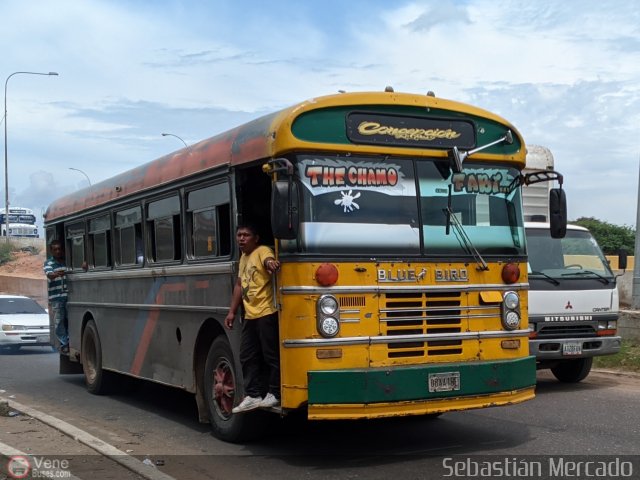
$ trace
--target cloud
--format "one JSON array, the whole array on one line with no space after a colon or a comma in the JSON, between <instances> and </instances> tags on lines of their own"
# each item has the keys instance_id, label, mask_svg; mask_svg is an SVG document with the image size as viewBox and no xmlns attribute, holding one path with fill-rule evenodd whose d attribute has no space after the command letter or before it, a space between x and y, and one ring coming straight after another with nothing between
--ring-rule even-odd
<instances>
[{"instance_id":1,"label":"cloud","mask_svg":"<svg viewBox=\"0 0 640 480\"><path fill-rule=\"evenodd\" d=\"M436 27L440 28L449 25L457 24L466 25L471 24L471 20L465 7L459 5L452 1L443 1L430 6L416 18L405 25L409 30L416 32L427 32Z\"/></svg>"},{"instance_id":2,"label":"cloud","mask_svg":"<svg viewBox=\"0 0 640 480\"><path fill-rule=\"evenodd\" d=\"M549 146L566 176L570 216L586 213L614 222L630 223L636 219L632 209L606 209L611 192L628 191L628 203L635 201L637 175L640 74L640 3L615 1L429 0L390 2L379 0L258 1L218 2L163 0L154 3L93 0L81 2L59 0L54 10L46 0L0 2L4 28L0 39L6 75L17 70L57 70L59 78L15 77L9 84L9 151L11 188L27 201L33 172L49 172L57 183L52 196L59 190L79 188L83 177L67 167L83 168L94 182L127 170L182 146L177 139L160 137L161 132L173 133L192 143L301 100L339 91L383 90L389 84L398 91L421 92L434 91L437 96L475 104L504 116L524 134L527 142ZM33 204L43 201L35 194Z\"/></svg>"}]
</instances>

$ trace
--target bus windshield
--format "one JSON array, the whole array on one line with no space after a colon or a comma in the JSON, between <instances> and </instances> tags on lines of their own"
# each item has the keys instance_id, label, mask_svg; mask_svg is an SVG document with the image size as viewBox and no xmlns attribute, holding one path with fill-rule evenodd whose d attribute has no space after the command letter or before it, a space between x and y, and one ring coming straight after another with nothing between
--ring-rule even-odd
<instances>
[{"instance_id":1,"label":"bus windshield","mask_svg":"<svg viewBox=\"0 0 640 480\"><path fill-rule=\"evenodd\" d=\"M462 173L454 174L442 160L407 159L356 156L342 157L323 155L300 155L297 159L297 178L302 185L301 226L298 241L282 241L282 251L322 254L409 255L459 256L469 254L469 243L482 255L524 255L524 232L519 188L508 192L508 186L519 173L515 168L467 162ZM469 237L466 243L462 236Z\"/></svg>"}]
</instances>

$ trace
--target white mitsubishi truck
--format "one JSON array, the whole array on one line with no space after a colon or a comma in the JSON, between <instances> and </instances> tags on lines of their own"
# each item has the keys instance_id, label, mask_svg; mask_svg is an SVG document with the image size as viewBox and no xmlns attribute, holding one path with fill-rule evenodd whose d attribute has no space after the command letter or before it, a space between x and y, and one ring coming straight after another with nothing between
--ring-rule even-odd
<instances>
[{"instance_id":1,"label":"white mitsubishi truck","mask_svg":"<svg viewBox=\"0 0 640 480\"><path fill-rule=\"evenodd\" d=\"M595 239L587 229L579 226L568 225L565 238L551 238L548 221L548 192L551 187L550 181L527 186L523 190L523 203L529 263L528 277L530 286L528 303L530 338L530 353L536 356L538 369L550 368L555 377L562 382L579 382L589 374L594 356L617 353L621 346L621 337L617 335L617 323L619 312L619 301L616 279ZM527 171L553 170L554 164L553 156L548 148L529 144L527 156ZM620 254L620 269L626 268L626 255Z\"/></svg>"}]
</instances>

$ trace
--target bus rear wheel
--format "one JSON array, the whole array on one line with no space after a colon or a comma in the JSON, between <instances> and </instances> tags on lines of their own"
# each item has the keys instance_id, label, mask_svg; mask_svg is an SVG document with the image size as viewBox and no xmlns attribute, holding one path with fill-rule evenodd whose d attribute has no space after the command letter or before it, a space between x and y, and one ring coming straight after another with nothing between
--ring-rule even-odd
<instances>
[{"instance_id":1,"label":"bus rear wheel","mask_svg":"<svg viewBox=\"0 0 640 480\"><path fill-rule=\"evenodd\" d=\"M245 441L256 437L262 432L266 413L260 411L237 414L232 414L232 408L242 400L242 388L239 383L239 376L236 371L234 357L228 340L224 337L218 337L213 342L209 350L205 366L204 393L208 409L213 435L222 440L234 443Z\"/></svg>"},{"instance_id":2,"label":"bus rear wheel","mask_svg":"<svg viewBox=\"0 0 640 480\"><path fill-rule=\"evenodd\" d=\"M86 325L82 336L81 357L82 366L87 390L92 394L101 395L109 392L111 384L111 379L110 372L103 371L102 366L102 355L101 344L97 328L94 321L90 320Z\"/></svg>"},{"instance_id":3,"label":"bus rear wheel","mask_svg":"<svg viewBox=\"0 0 640 480\"><path fill-rule=\"evenodd\" d=\"M592 367L593 357L589 357L587 358L568 360L563 360L554 367L551 370L554 376L560 381L566 383L576 383L581 381L587 377Z\"/></svg>"}]
</instances>

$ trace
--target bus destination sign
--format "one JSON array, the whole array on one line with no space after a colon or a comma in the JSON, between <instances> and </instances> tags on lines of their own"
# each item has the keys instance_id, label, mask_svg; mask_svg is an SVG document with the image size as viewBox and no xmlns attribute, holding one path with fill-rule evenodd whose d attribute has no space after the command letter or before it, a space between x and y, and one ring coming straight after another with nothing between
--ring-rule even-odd
<instances>
[{"instance_id":1,"label":"bus destination sign","mask_svg":"<svg viewBox=\"0 0 640 480\"><path fill-rule=\"evenodd\" d=\"M435 148L451 148L455 145L459 148L469 149L475 147L475 131L473 123L469 121L454 120L442 118L431 118L404 116L362 112L352 112L347 117L347 136L351 142L359 144L369 144L408 147Z\"/></svg>"}]
</instances>

